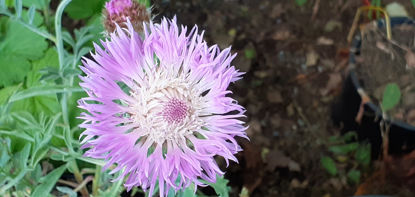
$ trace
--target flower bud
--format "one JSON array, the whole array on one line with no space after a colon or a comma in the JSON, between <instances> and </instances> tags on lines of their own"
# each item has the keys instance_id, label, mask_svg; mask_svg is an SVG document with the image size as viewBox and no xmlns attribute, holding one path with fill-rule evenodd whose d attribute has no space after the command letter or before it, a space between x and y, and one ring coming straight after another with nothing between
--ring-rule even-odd
<instances>
[{"instance_id":1,"label":"flower bud","mask_svg":"<svg viewBox=\"0 0 415 197\"><path fill-rule=\"evenodd\" d=\"M134 30L137 32L143 32L143 22L149 22L150 18L150 14L147 10L145 6L133 0L112 0L107 2L103 11L104 15L104 25L108 33L113 33L116 28L116 24L123 28L127 28L126 23L128 18L133 26Z\"/></svg>"}]
</instances>

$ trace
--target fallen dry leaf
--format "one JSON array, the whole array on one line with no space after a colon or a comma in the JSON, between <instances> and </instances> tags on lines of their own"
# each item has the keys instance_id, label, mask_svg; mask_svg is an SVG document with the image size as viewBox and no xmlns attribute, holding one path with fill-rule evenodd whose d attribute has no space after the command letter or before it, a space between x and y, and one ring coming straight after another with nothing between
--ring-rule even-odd
<instances>
[{"instance_id":1,"label":"fallen dry leaf","mask_svg":"<svg viewBox=\"0 0 415 197\"><path fill-rule=\"evenodd\" d=\"M327 38L323 36L322 36L318 38L317 41L317 45L333 45L334 43L335 42L331 39Z\"/></svg>"},{"instance_id":2,"label":"fallen dry leaf","mask_svg":"<svg viewBox=\"0 0 415 197\"><path fill-rule=\"evenodd\" d=\"M319 56L317 52L313 50L310 50L306 55L306 65L308 66L312 66L316 65L318 60Z\"/></svg>"},{"instance_id":3,"label":"fallen dry leaf","mask_svg":"<svg viewBox=\"0 0 415 197\"><path fill-rule=\"evenodd\" d=\"M338 89L341 85L342 79L342 77L340 73L331 73L328 80L325 88L321 90L321 94L324 96L328 95L328 94L334 90Z\"/></svg>"},{"instance_id":4,"label":"fallen dry leaf","mask_svg":"<svg viewBox=\"0 0 415 197\"><path fill-rule=\"evenodd\" d=\"M276 149L274 149L270 152L269 152L266 158L267 161L266 170L271 172L275 170L275 168L279 167L280 168L287 168L291 171L301 171L301 169L298 163L297 163L290 158L285 155L280 151Z\"/></svg>"}]
</instances>

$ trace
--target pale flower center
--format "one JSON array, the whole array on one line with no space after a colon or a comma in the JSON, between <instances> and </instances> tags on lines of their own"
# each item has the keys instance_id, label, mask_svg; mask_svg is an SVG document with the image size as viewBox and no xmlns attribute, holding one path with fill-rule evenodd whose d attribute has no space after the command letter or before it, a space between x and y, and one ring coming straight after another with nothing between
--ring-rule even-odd
<instances>
[{"instance_id":1,"label":"pale flower center","mask_svg":"<svg viewBox=\"0 0 415 197\"><path fill-rule=\"evenodd\" d=\"M180 73L176 75L172 75L167 72L163 72L159 70L154 73L149 74L147 77L148 83L142 86L134 88L130 95L135 98L136 102L131 106L130 110L131 117L138 126L137 129L141 136L146 136L149 140L162 145L166 140L178 142L190 136L204 125L204 121L200 115L203 108L203 104L202 99L184 73Z\"/></svg>"},{"instance_id":2,"label":"pale flower center","mask_svg":"<svg viewBox=\"0 0 415 197\"><path fill-rule=\"evenodd\" d=\"M166 103L162 112L162 115L164 119L165 120L169 123L181 123L186 116L188 112L188 107L185 102L175 98L171 99Z\"/></svg>"}]
</instances>

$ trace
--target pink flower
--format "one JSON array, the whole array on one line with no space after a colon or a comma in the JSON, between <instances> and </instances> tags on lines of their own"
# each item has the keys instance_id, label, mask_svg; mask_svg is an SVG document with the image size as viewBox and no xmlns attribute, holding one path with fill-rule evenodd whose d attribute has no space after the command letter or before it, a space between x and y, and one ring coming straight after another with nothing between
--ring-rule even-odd
<instances>
[{"instance_id":1,"label":"pink flower","mask_svg":"<svg viewBox=\"0 0 415 197\"><path fill-rule=\"evenodd\" d=\"M178 27L174 18L171 22L164 18L160 24L150 24L144 28L144 40L134 30L130 22L126 23L127 29L123 30L119 27L110 35L110 39L102 42L103 48L96 45L92 60L85 58L81 68L86 75L81 77L81 85L89 96L79 100L79 107L88 111L80 115L85 121L79 126L86 129L83 133L82 148L88 148L85 156L107 160L106 168L114 164L118 166L111 173L123 170L118 179L127 177L125 184L128 190L139 185L145 190L149 189L151 195L158 181L160 196L167 196L171 187L176 191L192 185L205 186L200 180L215 182L216 176L223 174L215 161L214 156L222 156L226 161L230 160L238 162L234 154L242 150L235 140L235 136L246 137L244 122L238 119L244 116L245 109L232 98L228 96L232 92L227 89L230 83L241 79L241 74L231 63L235 56L230 53L230 48L221 51L216 45L209 47L203 39L203 33L199 35L197 27L193 27L189 34L186 27Z\"/></svg>"},{"instance_id":2,"label":"pink flower","mask_svg":"<svg viewBox=\"0 0 415 197\"><path fill-rule=\"evenodd\" d=\"M107 10L110 15L117 15L124 11L125 9L130 8L133 4L132 0L112 0L108 2L105 5L106 10Z\"/></svg>"}]
</instances>

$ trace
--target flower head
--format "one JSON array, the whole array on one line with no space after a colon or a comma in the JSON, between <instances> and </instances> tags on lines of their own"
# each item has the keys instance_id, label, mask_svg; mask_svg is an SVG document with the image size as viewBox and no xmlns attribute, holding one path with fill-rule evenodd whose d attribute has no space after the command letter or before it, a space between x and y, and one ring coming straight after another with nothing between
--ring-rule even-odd
<instances>
[{"instance_id":1,"label":"flower head","mask_svg":"<svg viewBox=\"0 0 415 197\"><path fill-rule=\"evenodd\" d=\"M242 150L235 140L235 136L246 137L244 122L237 119L244 116L245 109L228 96L232 91L227 90L229 84L241 78L242 73L230 65L235 56L230 53L230 48L221 51L216 45L209 47L203 39L203 33L199 35L197 27L192 28L189 34L184 25L179 29L174 18L171 22L164 18L160 24L149 24L145 29L144 40L135 32L130 22L126 23L127 29L118 28L110 35L110 39L102 42L103 48L95 45L95 54L92 54L93 60L85 58L81 68L86 75L81 77L81 84L88 96L79 100L79 107L87 110L80 117L85 120L81 127L87 129L82 133L84 137L82 141L83 147L90 149L84 154L89 157L107 160L106 168L115 163L117 167L110 172L112 173L123 170L119 178L127 177L125 185L128 189L138 185L152 193L158 181L160 196L166 196L171 187L176 191L187 187L193 183L197 186L205 186L200 179L210 182L216 182L216 176L223 174L213 158L218 155L227 160L237 161L234 154Z\"/></svg>"},{"instance_id":2,"label":"flower head","mask_svg":"<svg viewBox=\"0 0 415 197\"><path fill-rule=\"evenodd\" d=\"M129 8L132 7L132 0L112 0L108 2L105 5L106 10L107 10L110 15L116 15L121 14L124 10Z\"/></svg>"},{"instance_id":3,"label":"flower head","mask_svg":"<svg viewBox=\"0 0 415 197\"><path fill-rule=\"evenodd\" d=\"M128 18L130 22L134 28L137 32L142 32L143 28L143 22L148 22L150 18L150 15L145 6L139 3L134 0L111 0L106 3L103 11L105 19L104 22L105 27L108 32L111 33L116 29L116 24L120 25L121 27L126 28L125 24Z\"/></svg>"}]
</instances>

